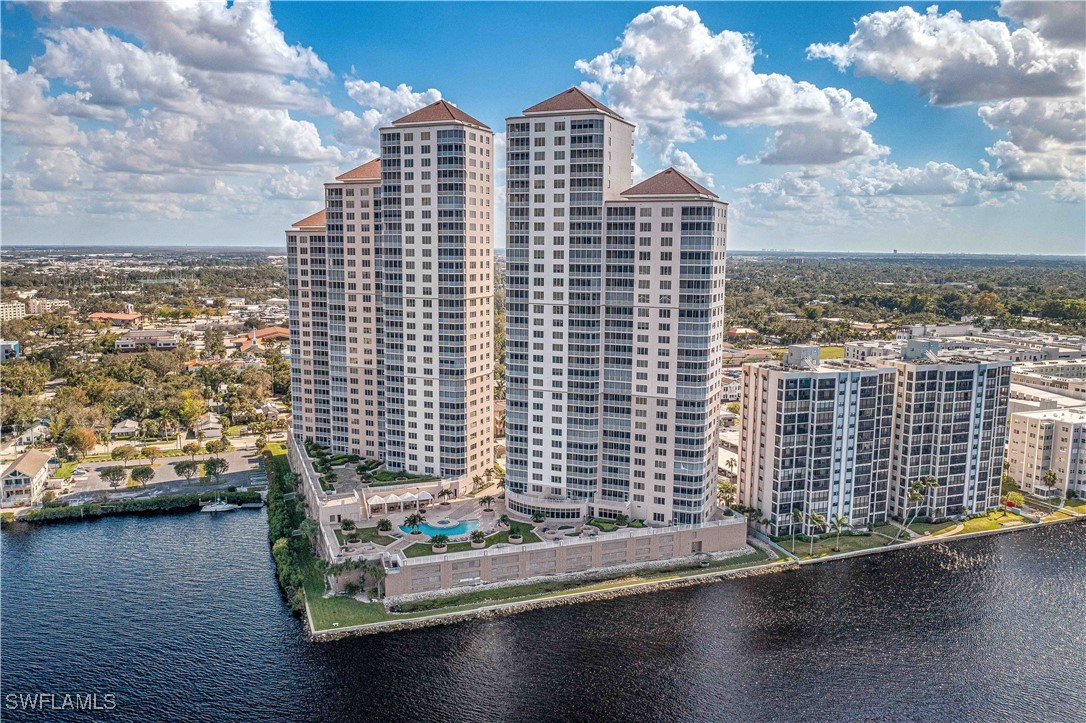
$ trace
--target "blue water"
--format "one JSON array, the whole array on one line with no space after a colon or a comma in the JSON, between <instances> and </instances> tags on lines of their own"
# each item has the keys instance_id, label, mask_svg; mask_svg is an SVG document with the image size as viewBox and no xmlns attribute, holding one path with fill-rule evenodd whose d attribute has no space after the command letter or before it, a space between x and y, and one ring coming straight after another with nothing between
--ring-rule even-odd
<instances>
[{"instance_id":1,"label":"blue water","mask_svg":"<svg viewBox=\"0 0 1086 723\"><path fill-rule=\"evenodd\" d=\"M222 515L191 514L117 518L33 528L24 525L1 534L0 719L6 721L382 721L638 721L814 723L843 721L1068 723L1086 719L1086 521L806 567L800 571L550 609L450 626L316 644L308 642L275 584L264 510ZM36 692L114 693L117 709L95 714L7 710L5 695Z\"/></svg>"},{"instance_id":2,"label":"blue water","mask_svg":"<svg viewBox=\"0 0 1086 723\"><path fill-rule=\"evenodd\" d=\"M417 529L424 535L431 537L439 534L443 534L451 538L466 535L479 526L479 520L464 520L455 525L446 527L433 526L427 523L420 524ZM400 527L403 532L409 534L413 531L411 527L405 525Z\"/></svg>"}]
</instances>

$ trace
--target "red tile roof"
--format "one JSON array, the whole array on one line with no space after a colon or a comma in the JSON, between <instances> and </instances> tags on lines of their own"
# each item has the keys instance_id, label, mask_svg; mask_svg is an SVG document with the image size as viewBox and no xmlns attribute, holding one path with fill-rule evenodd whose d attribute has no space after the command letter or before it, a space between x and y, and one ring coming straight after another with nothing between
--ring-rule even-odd
<instances>
[{"instance_id":1,"label":"red tile roof","mask_svg":"<svg viewBox=\"0 0 1086 723\"><path fill-rule=\"evenodd\" d=\"M443 99L394 121L392 125L427 122L458 121L476 125L489 130L488 126L460 110Z\"/></svg>"},{"instance_id":2,"label":"red tile roof","mask_svg":"<svg viewBox=\"0 0 1086 723\"><path fill-rule=\"evenodd\" d=\"M717 199L715 194L673 168L669 168L622 192L622 196L667 195L706 195Z\"/></svg>"},{"instance_id":3,"label":"red tile roof","mask_svg":"<svg viewBox=\"0 0 1086 723\"><path fill-rule=\"evenodd\" d=\"M323 209L291 225L296 228L317 227L321 227L325 226L325 210Z\"/></svg>"},{"instance_id":4,"label":"red tile roof","mask_svg":"<svg viewBox=\"0 0 1086 723\"><path fill-rule=\"evenodd\" d=\"M374 158L364 164L337 176L336 180L380 179L380 158Z\"/></svg>"},{"instance_id":5,"label":"red tile roof","mask_svg":"<svg viewBox=\"0 0 1086 723\"><path fill-rule=\"evenodd\" d=\"M562 111L585 110L600 110L622 120L620 115L597 100L575 87L571 87L567 90L524 110L524 114Z\"/></svg>"},{"instance_id":6,"label":"red tile roof","mask_svg":"<svg viewBox=\"0 0 1086 723\"><path fill-rule=\"evenodd\" d=\"M89 315L87 319L96 320L107 320L130 321L134 321L142 318L142 315L138 313L118 313L96 312Z\"/></svg>"}]
</instances>

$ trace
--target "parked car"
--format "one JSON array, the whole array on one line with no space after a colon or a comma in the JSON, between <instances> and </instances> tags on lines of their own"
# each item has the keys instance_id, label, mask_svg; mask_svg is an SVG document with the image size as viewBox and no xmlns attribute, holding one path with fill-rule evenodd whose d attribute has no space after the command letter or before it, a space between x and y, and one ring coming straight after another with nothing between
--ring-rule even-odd
<instances>
[{"instance_id":1,"label":"parked car","mask_svg":"<svg viewBox=\"0 0 1086 723\"><path fill-rule=\"evenodd\" d=\"M77 467L72 471L71 479L76 479L83 480L88 478L89 474L87 469L81 467Z\"/></svg>"}]
</instances>

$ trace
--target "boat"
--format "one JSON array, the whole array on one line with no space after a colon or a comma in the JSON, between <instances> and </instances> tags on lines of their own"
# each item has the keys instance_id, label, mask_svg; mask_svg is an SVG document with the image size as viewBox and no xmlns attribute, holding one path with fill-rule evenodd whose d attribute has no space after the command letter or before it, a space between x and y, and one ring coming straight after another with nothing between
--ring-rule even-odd
<instances>
[{"instance_id":1,"label":"boat","mask_svg":"<svg viewBox=\"0 0 1086 723\"><path fill-rule=\"evenodd\" d=\"M203 512L210 513L227 512L236 510L240 506L216 498L216 500L201 507L200 511Z\"/></svg>"}]
</instances>

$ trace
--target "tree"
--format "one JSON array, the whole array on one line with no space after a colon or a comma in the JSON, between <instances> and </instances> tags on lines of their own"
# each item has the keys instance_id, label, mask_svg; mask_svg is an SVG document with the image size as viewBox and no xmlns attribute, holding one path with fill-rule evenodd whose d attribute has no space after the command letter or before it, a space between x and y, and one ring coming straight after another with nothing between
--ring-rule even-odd
<instances>
[{"instance_id":1,"label":"tree","mask_svg":"<svg viewBox=\"0 0 1086 723\"><path fill-rule=\"evenodd\" d=\"M255 441L255 446L258 451L262 451L266 447L268 442L267 438L264 434L260 434Z\"/></svg>"},{"instance_id":2,"label":"tree","mask_svg":"<svg viewBox=\"0 0 1086 723\"><path fill-rule=\"evenodd\" d=\"M195 460L195 456L201 453L203 446L196 442L191 442L185 444L182 448L183 452L189 455L191 460Z\"/></svg>"},{"instance_id":3,"label":"tree","mask_svg":"<svg viewBox=\"0 0 1086 723\"><path fill-rule=\"evenodd\" d=\"M177 474L189 481L199 472L200 464L192 460L185 460L176 463L174 467Z\"/></svg>"},{"instance_id":4,"label":"tree","mask_svg":"<svg viewBox=\"0 0 1086 723\"><path fill-rule=\"evenodd\" d=\"M155 470L149 465L143 465L133 468L130 478L141 486L145 486L155 475Z\"/></svg>"},{"instance_id":5,"label":"tree","mask_svg":"<svg viewBox=\"0 0 1086 723\"><path fill-rule=\"evenodd\" d=\"M354 521L350 519L343 519L340 523L340 529L347 532L353 531L357 527Z\"/></svg>"},{"instance_id":6,"label":"tree","mask_svg":"<svg viewBox=\"0 0 1086 723\"><path fill-rule=\"evenodd\" d=\"M319 527L315 521L308 517L299 522L299 529L307 539L311 539L315 537L319 531Z\"/></svg>"},{"instance_id":7,"label":"tree","mask_svg":"<svg viewBox=\"0 0 1086 723\"><path fill-rule=\"evenodd\" d=\"M1006 498L1007 502L1010 507L1019 508L1024 504L1025 500L1024 496L1019 492L1010 492Z\"/></svg>"},{"instance_id":8,"label":"tree","mask_svg":"<svg viewBox=\"0 0 1086 723\"><path fill-rule=\"evenodd\" d=\"M133 445L123 445L111 451L111 458L115 461L123 461L125 469L127 469L127 462L137 458L139 454L138 450Z\"/></svg>"},{"instance_id":9,"label":"tree","mask_svg":"<svg viewBox=\"0 0 1086 723\"><path fill-rule=\"evenodd\" d=\"M154 463L155 459L161 457L162 453L160 448L156 446L145 446L140 452L141 457L148 460L152 466Z\"/></svg>"},{"instance_id":10,"label":"tree","mask_svg":"<svg viewBox=\"0 0 1086 723\"><path fill-rule=\"evenodd\" d=\"M915 520L921 510L919 503L925 499L928 492L940 486L937 480L933 477L929 476L925 476L915 481L911 484L907 493L906 508L906 523L904 528L900 528L894 539L894 543L898 540L903 530L908 530L911 525ZM910 507L914 507L912 520L908 520L908 511Z\"/></svg>"},{"instance_id":11,"label":"tree","mask_svg":"<svg viewBox=\"0 0 1086 723\"><path fill-rule=\"evenodd\" d=\"M796 533L796 528L797 524L801 526L805 516L801 508L793 508L792 513L793 522L792 529L792 552L795 553Z\"/></svg>"},{"instance_id":12,"label":"tree","mask_svg":"<svg viewBox=\"0 0 1086 723\"><path fill-rule=\"evenodd\" d=\"M491 507L496 498L490 495L484 495L480 500L480 501L484 507L484 511L491 511Z\"/></svg>"},{"instance_id":13,"label":"tree","mask_svg":"<svg viewBox=\"0 0 1086 723\"><path fill-rule=\"evenodd\" d=\"M422 516L416 512L410 515L406 518L405 523L411 529L413 533L417 533L419 527L423 522L424 520Z\"/></svg>"},{"instance_id":14,"label":"tree","mask_svg":"<svg viewBox=\"0 0 1086 723\"><path fill-rule=\"evenodd\" d=\"M439 491L437 496L442 499L442 505L448 504L448 498L454 494L450 488L444 488L440 491Z\"/></svg>"},{"instance_id":15,"label":"tree","mask_svg":"<svg viewBox=\"0 0 1086 723\"><path fill-rule=\"evenodd\" d=\"M64 438L64 440L68 447L76 451L81 458L85 458L88 453L92 451L98 442L96 433L90 427L74 427L68 431Z\"/></svg>"},{"instance_id":16,"label":"tree","mask_svg":"<svg viewBox=\"0 0 1086 723\"><path fill-rule=\"evenodd\" d=\"M1051 497L1054 490L1058 484L1059 480L1057 474L1054 470L1050 469L1045 472L1042 478L1042 482L1048 490L1048 496Z\"/></svg>"},{"instance_id":17,"label":"tree","mask_svg":"<svg viewBox=\"0 0 1086 723\"><path fill-rule=\"evenodd\" d=\"M719 480L717 484L717 494L719 503L726 507L731 505L734 500L735 495L737 491L737 485L729 480Z\"/></svg>"},{"instance_id":18,"label":"tree","mask_svg":"<svg viewBox=\"0 0 1086 723\"><path fill-rule=\"evenodd\" d=\"M834 549L835 553L840 551L840 539L843 529L852 527L851 526L849 519L839 514L831 516L830 524L836 533L836 541Z\"/></svg>"},{"instance_id":19,"label":"tree","mask_svg":"<svg viewBox=\"0 0 1086 723\"><path fill-rule=\"evenodd\" d=\"M203 400L196 393L191 390L184 390L181 395L181 402L178 409L178 414L182 422L186 427L191 429L197 419L206 412L206 406Z\"/></svg>"},{"instance_id":20,"label":"tree","mask_svg":"<svg viewBox=\"0 0 1086 723\"><path fill-rule=\"evenodd\" d=\"M99 474L102 479L108 482L110 487L116 488L127 478L128 474L125 468L118 466L112 466L101 469Z\"/></svg>"},{"instance_id":21,"label":"tree","mask_svg":"<svg viewBox=\"0 0 1086 723\"><path fill-rule=\"evenodd\" d=\"M220 476L228 470L229 464L225 459L217 457L212 457L204 461L204 469L207 475L211 476L216 483L218 483Z\"/></svg>"},{"instance_id":22,"label":"tree","mask_svg":"<svg viewBox=\"0 0 1086 723\"><path fill-rule=\"evenodd\" d=\"M219 454L226 451L228 444L225 440L219 439L209 441L204 445L209 454Z\"/></svg>"},{"instance_id":23,"label":"tree","mask_svg":"<svg viewBox=\"0 0 1086 723\"><path fill-rule=\"evenodd\" d=\"M431 538L430 542L433 547L442 547L446 546L449 540L448 536L443 534L438 534Z\"/></svg>"},{"instance_id":24,"label":"tree","mask_svg":"<svg viewBox=\"0 0 1086 723\"><path fill-rule=\"evenodd\" d=\"M808 517L810 526L812 527L812 533L815 529L824 530L827 525L826 517L820 513L812 512ZM813 547L816 535L812 534L810 544L810 550L809 554L813 556Z\"/></svg>"}]
</instances>

